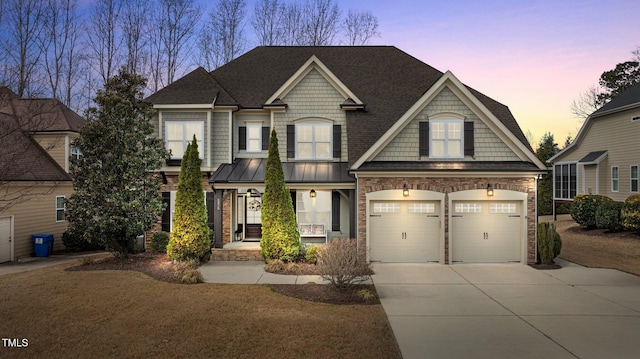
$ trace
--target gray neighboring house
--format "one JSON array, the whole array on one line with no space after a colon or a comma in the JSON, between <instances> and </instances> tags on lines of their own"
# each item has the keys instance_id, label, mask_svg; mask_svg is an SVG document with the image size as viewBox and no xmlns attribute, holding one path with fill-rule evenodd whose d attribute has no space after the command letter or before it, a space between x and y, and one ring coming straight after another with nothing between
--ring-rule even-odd
<instances>
[{"instance_id":1,"label":"gray neighboring house","mask_svg":"<svg viewBox=\"0 0 640 359\"><path fill-rule=\"evenodd\" d=\"M396 262L438 262L443 264L459 262L535 262L536 177L547 170L536 157L508 107L465 85L450 72L441 72L394 47L386 46L359 47L258 47L212 72L199 68L147 98L159 113L152 119L158 135L174 155L161 170L165 179L164 196L169 206L163 218L163 229L171 230L173 202L181 155L194 133L199 142L210 221L215 231L215 248L234 241L259 240L261 233L260 212L269 137L272 128L278 133L279 150L287 184L290 189L303 242L322 242L339 237L357 238L358 245L369 261Z\"/></svg>"},{"instance_id":2,"label":"gray neighboring house","mask_svg":"<svg viewBox=\"0 0 640 359\"><path fill-rule=\"evenodd\" d=\"M640 84L636 84L626 91L613 99L588 117L572 143L549 160L553 165L554 187L554 204L571 201L578 194L595 194L607 196L617 201L623 201L632 194L637 194L639 190L640 140Z\"/></svg>"}]
</instances>

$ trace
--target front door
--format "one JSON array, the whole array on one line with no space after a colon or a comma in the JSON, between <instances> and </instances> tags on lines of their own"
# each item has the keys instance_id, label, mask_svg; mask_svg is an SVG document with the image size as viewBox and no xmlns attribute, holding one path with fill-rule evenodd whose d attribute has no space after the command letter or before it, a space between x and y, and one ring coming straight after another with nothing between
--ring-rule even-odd
<instances>
[{"instance_id":1,"label":"front door","mask_svg":"<svg viewBox=\"0 0 640 359\"><path fill-rule=\"evenodd\" d=\"M7 262L11 260L11 229L12 217L6 217L4 218L0 218L0 263Z\"/></svg>"},{"instance_id":2,"label":"front door","mask_svg":"<svg viewBox=\"0 0 640 359\"><path fill-rule=\"evenodd\" d=\"M245 240L251 241L252 240L260 240L262 236L261 225L261 209L262 201L261 197L256 197L246 196L245 215L246 220L245 221L246 225L245 234Z\"/></svg>"}]
</instances>

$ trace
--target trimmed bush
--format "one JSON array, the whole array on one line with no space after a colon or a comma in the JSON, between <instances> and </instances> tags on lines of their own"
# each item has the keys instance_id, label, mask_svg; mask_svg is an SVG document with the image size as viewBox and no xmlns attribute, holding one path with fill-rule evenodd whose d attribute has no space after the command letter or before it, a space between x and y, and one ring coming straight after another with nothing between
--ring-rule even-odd
<instances>
[{"instance_id":1,"label":"trimmed bush","mask_svg":"<svg viewBox=\"0 0 640 359\"><path fill-rule=\"evenodd\" d=\"M636 194L628 197L625 201L621 212L622 220L623 225L626 230L631 231L636 233L640 233L640 194Z\"/></svg>"},{"instance_id":2,"label":"trimmed bush","mask_svg":"<svg viewBox=\"0 0 640 359\"><path fill-rule=\"evenodd\" d=\"M150 244L151 253L153 254L162 253L166 253L166 248L170 237L169 233L161 231L162 232L157 232L153 233Z\"/></svg>"},{"instance_id":3,"label":"trimmed bush","mask_svg":"<svg viewBox=\"0 0 640 359\"><path fill-rule=\"evenodd\" d=\"M620 231L624 229L622 221L621 211L624 205L624 202L610 201L611 202L606 201L599 206L596 211L596 224L597 228L606 229L610 231L615 232Z\"/></svg>"},{"instance_id":4,"label":"trimmed bush","mask_svg":"<svg viewBox=\"0 0 640 359\"><path fill-rule=\"evenodd\" d=\"M262 237L260 241L261 253L265 262L274 259L292 262L297 260L301 249L300 239L297 227L296 217L290 192L285 183L283 169L278 150L278 141L276 131L272 130L270 139L268 156L265 171L265 190L262 200L261 214L262 232Z\"/></svg>"},{"instance_id":5,"label":"trimmed bush","mask_svg":"<svg viewBox=\"0 0 640 359\"><path fill-rule=\"evenodd\" d=\"M205 206L199 155L195 134L192 141L188 146L182 160L177 189L174 218L174 226L166 250L170 259L182 261L193 260L202 261L208 259L211 249L211 241L210 230L207 224L208 217L207 210Z\"/></svg>"},{"instance_id":6,"label":"trimmed bush","mask_svg":"<svg viewBox=\"0 0 640 359\"><path fill-rule=\"evenodd\" d=\"M361 283L369 279L372 272L367 263L358 259L356 239L334 239L322 248L318 253L318 263L322 279L327 280L335 287L340 290L345 290L356 284Z\"/></svg>"},{"instance_id":7,"label":"trimmed bush","mask_svg":"<svg viewBox=\"0 0 640 359\"><path fill-rule=\"evenodd\" d=\"M314 245L312 245L306 248L305 256L305 259L307 263L316 264L317 262L317 257L319 249L319 247Z\"/></svg>"},{"instance_id":8,"label":"trimmed bush","mask_svg":"<svg viewBox=\"0 0 640 359\"><path fill-rule=\"evenodd\" d=\"M557 233L555 224L547 222L542 222L537 225L537 245L541 264L547 264L549 265L554 264L554 259L560 254L562 246L560 235Z\"/></svg>"},{"instance_id":9,"label":"trimmed bush","mask_svg":"<svg viewBox=\"0 0 640 359\"><path fill-rule=\"evenodd\" d=\"M578 195L574 197L570 212L573 219L580 225L589 228L596 228L596 210L605 202L610 202L613 200L608 197L600 195Z\"/></svg>"}]
</instances>

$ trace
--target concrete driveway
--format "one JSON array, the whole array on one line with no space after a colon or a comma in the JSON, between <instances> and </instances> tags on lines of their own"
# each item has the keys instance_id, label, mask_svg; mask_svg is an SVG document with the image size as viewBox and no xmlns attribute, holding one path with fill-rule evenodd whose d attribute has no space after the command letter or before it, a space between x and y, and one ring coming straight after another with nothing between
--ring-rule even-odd
<instances>
[{"instance_id":1,"label":"concrete driveway","mask_svg":"<svg viewBox=\"0 0 640 359\"><path fill-rule=\"evenodd\" d=\"M463 264L446 266L437 264L373 264L373 280L401 350L404 358L638 358L640 351L640 277L614 270L587 268L557 259L563 269L542 271L520 264Z\"/></svg>"}]
</instances>

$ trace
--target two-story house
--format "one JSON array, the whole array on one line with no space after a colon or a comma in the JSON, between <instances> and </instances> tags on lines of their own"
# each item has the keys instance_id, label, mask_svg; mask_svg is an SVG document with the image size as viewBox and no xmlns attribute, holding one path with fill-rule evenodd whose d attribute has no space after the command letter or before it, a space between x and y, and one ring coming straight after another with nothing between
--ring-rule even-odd
<instances>
[{"instance_id":1,"label":"two-story house","mask_svg":"<svg viewBox=\"0 0 640 359\"><path fill-rule=\"evenodd\" d=\"M321 241L337 237L357 238L358 245L370 261L397 262L513 262L530 263L535 261L536 177L546 169L535 156L516 121L507 107L465 85L450 72L443 73L394 47L382 46L359 47L258 47L212 72L199 68L149 97L159 113L152 120L158 135L172 151L173 157L162 170L166 184L166 197L170 203L177 178L179 159L194 133L199 141L203 172L209 184L209 207L215 231L215 246L220 247L232 241L260 239L260 212L269 134L273 128L278 133L279 151L287 184L290 189L303 241ZM165 228L170 227L170 209L164 220Z\"/></svg>"},{"instance_id":2,"label":"two-story house","mask_svg":"<svg viewBox=\"0 0 640 359\"><path fill-rule=\"evenodd\" d=\"M65 199L73 193L72 180L68 173L71 158L81 154L71 145L85 123L84 119L56 99L33 99L21 98L6 87L0 87L0 188L0 262L12 261L31 256L33 251L32 234L50 234L54 235L53 250L63 250L62 234L67 228L65 217Z\"/></svg>"},{"instance_id":3,"label":"two-story house","mask_svg":"<svg viewBox=\"0 0 640 359\"><path fill-rule=\"evenodd\" d=\"M570 201L578 194L605 195L617 201L623 201L631 195L639 193L640 141L640 84L636 84L607 103L587 118L572 143L549 160L553 165L554 191L554 204Z\"/></svg>"}]
</instances>

